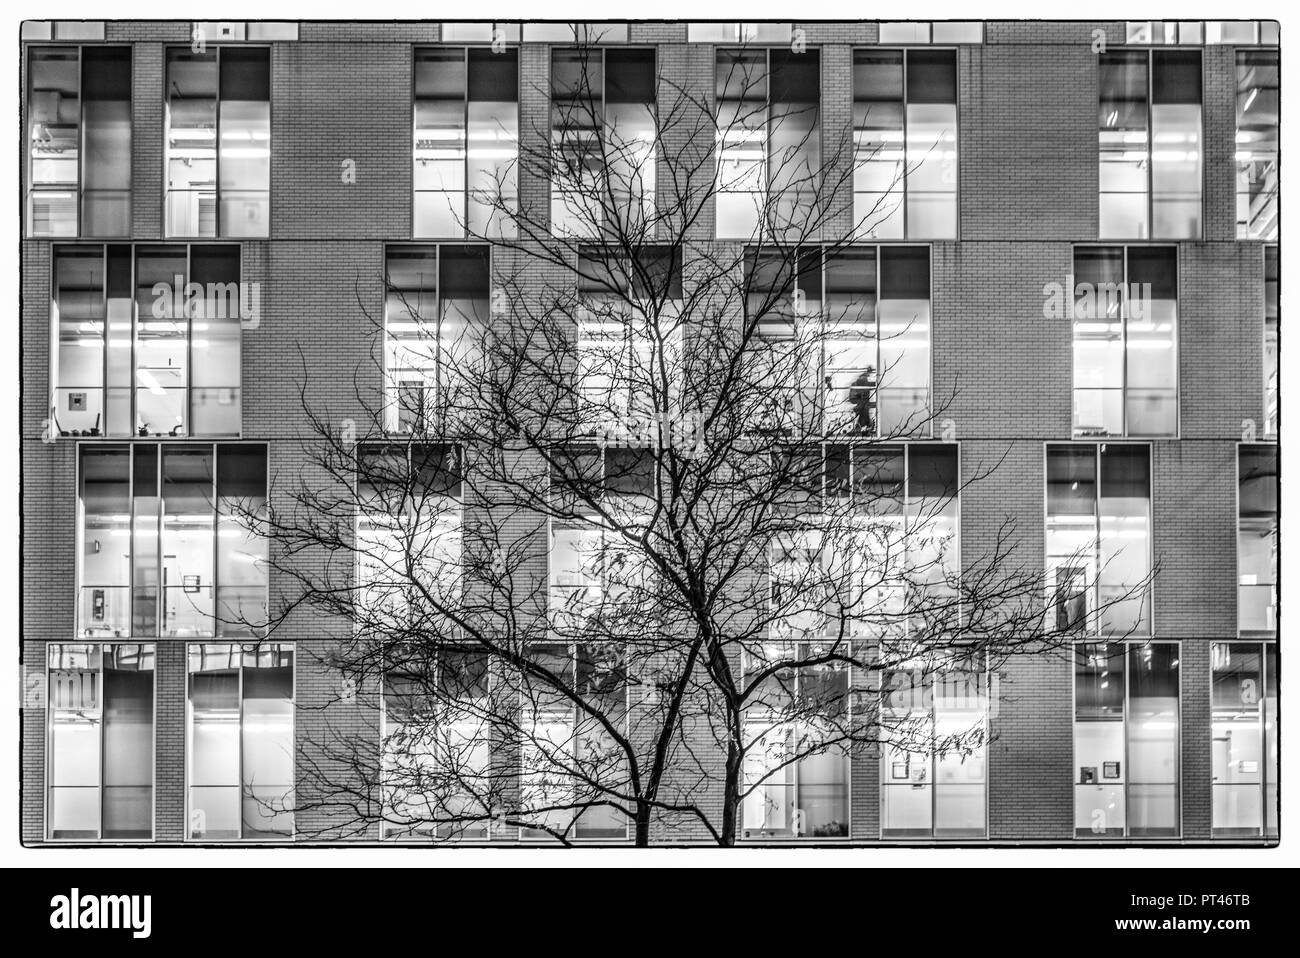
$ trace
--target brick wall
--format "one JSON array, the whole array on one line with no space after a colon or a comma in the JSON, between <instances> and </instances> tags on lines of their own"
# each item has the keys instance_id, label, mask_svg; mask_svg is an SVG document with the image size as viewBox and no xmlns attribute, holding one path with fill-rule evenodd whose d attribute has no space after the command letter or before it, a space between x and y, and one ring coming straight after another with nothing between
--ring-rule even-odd
<instances>
[{"instance_id":1,"label":"brick wall","mask_svg":"<svg viewBox=\"0 0 1300 958\"><path fill-rule=\"evenodd\" d=\"M1043 565L1043 442L1070 439L1072 354L1070 321L1043 317L1044 285L1067 280L1075 244L1097 241L1097 93L1093 30L1122 45L1120 22L989 22L984 45L959 48L959 241L932 243L932 391L961 443L963 478L982 477L962 494L963 560L971 565L992 548L1004 520L1017 531L1013 561L1032 573ZM271 239L242 242L243 279L262 283L261 322L243 333L243 437L270 441L273 502L283 506L294 483L320 480L304 446L309 410L336 429L351 417L364 429L363 401L378 397L385 242L407 242L411 227L411 46L439 40L436 23L302 23L299 41L273 45ZM1210 836L1209 643L1235 636L1235 449L1246 418L1262 423L1262 255L1258 243L1235 242L1233 181L1235 66L1233 47L1205 47L1204 241L1179 243L1180 439L1153 442L1153 549L1160 566L1153 599L1157 638L1181 640L1183 836L1190 841ZM50 389L50 240L22 242L23 668L41 686L45 643L73 638L76 442L40 442ZM989 839L1062 842L1073 836L1072 667L1067 655L1018 656L1000 667L989 757ZM337 735L378 741L374 688L344 702L340 675L327 658L347 624L302 612L288 619L275 637L296 643L301 838L376 838L374 831L348 827L355 810L320 801L319 774L350 775L323 747ZM109 23L105 40L133 43L133 239L161 236L163 47L188 41L188 21ZM156 841L184 840L184 643L158 641ZM822 58L822 139L828 157L850 121L852 46L875 43L877 24L798 24ZM632 25L631 42L658 44L660 115L678 103L677 83L713 102L714 47L685 43L685 25L644 22ZM526 149L543 150L549 136L549 46L528 44L521 50L520 130ZM28 843L42 840L45 704L36 695L23 710L23 837ZM865 752L852 770L852 837L867 842L879 840L879 758ZM711 176L712 136L696 114L666 137L660 149L703 159L696 176ZM498 252L494 269L537 294L562 277L538 269L523 255ZM688 816L659 816L653 832L657 842L708 841L706 830ZM521 201L544 221L551 202L547 180L527 173L520 178ZM545 554L534 548L519 570L521 593L533 595L546 574ZM713 244L711 207L691 231L703 249L738 252L736 244ZM522 515L499 522L506 536L534 533ZM691 788L694 773L685 755L672 789ZM849 197L839 195L833 230L847 223ZM706 744L713 734L694 716L689 737ZM715 769L719 755L703 747L692 760ZM355 160L357 183L341 182L341 162ZM696 799L714 810L721 798L713 785ZM509 313L493 312L498 333L514 329ZM273 581L273 603L290 594Z\"/></svg>"}]
</instances>

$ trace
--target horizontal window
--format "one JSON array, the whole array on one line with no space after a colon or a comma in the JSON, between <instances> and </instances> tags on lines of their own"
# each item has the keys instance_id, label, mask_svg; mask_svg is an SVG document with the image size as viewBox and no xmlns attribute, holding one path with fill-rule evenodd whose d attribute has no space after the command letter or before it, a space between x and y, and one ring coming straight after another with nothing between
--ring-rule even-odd
<instances>
[{"instance_id":1,"label":"horizontal window","mask_svg":"<svg viewBox=\"0 0 1300 958\"><path fill-rule=\"evenodd\" d=\"M239 636L259 636L267 623L267 543L259 524L265 517L267 477L266 446L251 444L206 445L135 443L128 445L83 445L80 450L80 512L77 577L78 636L89 638Z\"/></svg>"},{"instance_id":2,"label":"horizontal window","mask_svg":"<svg viewBox=\"0 0 1300 958\"><path fill-rule=\"evenodd\" d=\"M112 245L54 247L52 320L57 328L58 348L53 357L53 424L60 435L86 437L237 437L241 430L241 326L259 322L260 289L257 283L242 284L240 247L233 245Z\"/></svg>"}]
</instances>

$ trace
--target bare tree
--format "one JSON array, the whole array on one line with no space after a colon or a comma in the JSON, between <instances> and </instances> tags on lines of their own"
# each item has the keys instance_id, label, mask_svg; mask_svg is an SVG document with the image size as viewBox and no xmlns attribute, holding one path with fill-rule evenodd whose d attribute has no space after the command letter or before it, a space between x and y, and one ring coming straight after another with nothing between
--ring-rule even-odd
<instances>
[{"instance_id":1,"label":"bare tree","mask_svg":"<svg viewBox=\"0 0 1300 958\"><path fill-rule=\"evenodd\" d=\"M600 47L578 43L556 63L550 125L521 136L517 164L473 197L494 227L436 280L390 261L385 316L363 301L376 330L372 372L353 397L366 416L345 434L327 410L308 407L303 447L314 469L272 491L273 507L260 517L286 597L270 627L305 609L350 624L328 660L377 718L374 728L333 732L314 746L297 804L341 810L350 827L398 837L481 838L502 834L650 842L654 826L691 822L724 846L780 817L788 834L847 836L847 817L830 805L794 810L782 784L795 767L840 773L852 756L887 746L901 755L969 755L987 744L987 721L940 729L927 716L933 694L955 696L982 715L994 694L985 679L1012 657L1064 648L1100 605L1045 615L1050 581L1018 556L1016 530L1008 523L981 554L957 547L959 494L997 467L958 466L955 445L926 442L947 403L928 388L929 293L879 288L880 259L923 252L858 245L877 209L855 223L849 201L855 167L873 158L849 136L822 135L817 99L799 100L798 54L720 59L717 89L700 92L637 61L614 66ZM711 240L712 217L753 225L737 242ZM897 265L928 277L925 260Z\"/></svg>"}]
</instances>

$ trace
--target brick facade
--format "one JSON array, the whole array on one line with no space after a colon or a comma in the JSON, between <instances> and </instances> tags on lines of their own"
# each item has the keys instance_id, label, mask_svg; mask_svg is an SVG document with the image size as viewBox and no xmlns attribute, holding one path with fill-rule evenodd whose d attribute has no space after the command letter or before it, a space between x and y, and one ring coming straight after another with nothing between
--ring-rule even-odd
<instances>
[{"instance_id":1,"label":"brick facade","mask_svg":"<svg viewBox=\"0 0 1300 958\"><path fill-rule=\"evenodd\" d=\"M962 556L971 562L1009 520L1021 536L1015 556L1030 569L1042 568L1044 550L1044 443L1071 439L1072 332L1068 321L1043 318L1043 287L1072 272L1073 245L1098 241L1097 81L1094 30L1122 46L1123 25L1111 22L997 22L986 24L985 43L958 48L959 240L932 242L932 387L961 448L963 474L990 473L962 494ZM270 238L241 242L243 279L262 283L262 319L242 339L242 439L270 443L270 475L296 475L309 468L299 387L313 410L330 424L361 417L356 395L379 395L385 244L411 241L412 46L439 41L437 23L301 23L297 42L272 42L272 142ZM1179 438L1152 441L1153 547L1159 568L1154 595L1155 638L1181 640L1181 793L1183 842L1210 839L1209 643L1236 637L1236 447L1247 419L1263 424L1263 254L1259 243L1234 240L1234 48L1204 47L1204 240L1179 242ZM42 442L50 395L50 269L52 240L25 239L22 254L22 655L27 682L40 687L45 646L75 635L76 439ZM1067 657L1056 654L1014 661L997 677L1003 697L993 718L988 768L988 841L996 843L1073 841L1073 672ZM132 241L162 237L164 59L166 46L189 41L185 23L108 23L105 41L132 45ZM339 675L323 661L347 625L302 616L287 623L278 640L295 642L299 782L311 781L311 744L337 731L368 734L378 720L365 693L341 702ZM155 842L185 840L185 660L182 640L157 641ZM853 48L876 43L876 23L797 24L821 52L823 149L851 132ZM660 75L713 99L713 46L687 42L685 24L633 23L630 42L657 46ZM31 845L44 841L45 698L38 688L23 710L23 839ZM520 56L520 134L526 143L549 135L549 47L524 43ZM880 841L878 758L857 758L851 777L851 838L864 844ZM297 825L304 840L377 840L374 831L334 832L336 811L308 804ZM697 822L660 819L653 837L662 844L708 841ZM526 208L550 209L549 183L521 174L520 197ZM712 241L712 210L699 219L693 239ZM345 160L356 161L355 185L339 178ZM675 95L661 78L660 108ZM836 225L850 222L843 195Z\"/></svg>"}]
</instances>

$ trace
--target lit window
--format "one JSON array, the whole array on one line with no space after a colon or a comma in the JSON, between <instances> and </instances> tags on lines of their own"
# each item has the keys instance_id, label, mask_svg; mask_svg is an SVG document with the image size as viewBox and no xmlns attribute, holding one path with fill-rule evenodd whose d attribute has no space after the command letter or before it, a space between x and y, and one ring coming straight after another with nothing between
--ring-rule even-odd
<instances>
[{"instance_id":1,"label":"lit window","mask_svg":"<svg viewBox=\"0 0 1300 958\"><path fill-rule=\"evenodd\" d=\"M816 228L821 191L820 104L820 55L814 48L799 54L786 49L719 49L716 54L717 143L716 234L718 238L748 239L760 235L806 234Z\"/></svg>"},{"instance_id":2,"label":"lit window","mask_svg":"<svg viewBox=\"0 0 1300 958\"><path fill-rule=\"evenodd\" d=\"M836 737L850 709L849 669L841 663L814 661L827 653L816 644L782 642L767 644L746 650L746 682L759 681L750 695L744 717L746 746L741 801L742 837L748 839L848 838L849 832L849 756Z\"/></svg>"},{"instance_id":3,"label":"lit window","mask_svg":"<svg viewBox=\"0 0 1300 958\"><path fill-rule=\"evenodd\" d=\"M449 425L475 413L477 401L474 390L483 372L483 337L488 329L490 310L490 271L488 246L389 246L386 256L384 430L391 434L440 435Z\"/></svg>"},{"instance_id":4,"label":"lit window","mask_svg":"<svg viewBox=\"0 0 1300 958\"><path fill-rule=\"evenodd\" d=\"M1274 444L1243 444L1238 447L1238 630L1241 635L1274 635L1277 629L1278 512L1278 447Z\"/></svg>"},{"instance_id":5,"label":"lit window","mask_svg":"<svg viewBox=\"0 0 1300 958\"><path fill-rule=\"evenodd\" d=\"M1049 630L1107 635L1150 634L1151 518L1150 449L1147 445L1107 443L1101 444L1048 444L1047 449L1047 511L1046 540L1049 583Z\"/></svg>"},{"instance_id":6,"label":"lit window","mask_svg":"<svg viewBox=\"0 0 1300 958\"><path fill-rule=\"evenodd\" d=\"M858 50L854 52L854 228L862 237L895 239L904 238L955 239L957 226L957 147L956 52L949 50Z\"/></svg>"},{"instance_id":7,"label":"lit window","mask_svg":"<svg viewBox=\"0 0 1300 958\"><path fill-rule=\"evenodd\" d=\"M638 236L653 231L655 195L656 88L655 51L646 49L610 50L586 48L553 48L551 68L551 226L556 235L595 237L603 230L616 237Z\"/></svg>"},{"instance_id":8,"label":"lit window","mask_svg":"<svg viewBox=\"0 0 1300 958\"><path fill-rule=\"evenodd\" d=\"M154 810L154 644L50 644L47 650L49 677L47 751L47 831L50 839L144 841L153 838Z\"/></svg>"},{"instance_id":9,"label":"lit window","mask_svg":"<svg viewBox=\"0 0 1300 958\"><path fill-rule=\"evenodd\" d=\"M187 740L186 747L188 838L207 841L250 840L290 840L294 831L294 646L286 645L190 644L188 653Z\"/></svg>"},{"instance_id":10,"label":"lit window","mask_svg":"<svg viewBox=\"0 0 1300 958\"><path fill-rule=\"evenodd\" d=\"M606 643L587 642L538 646L529 657L536 669L514 673L519 686L521 731L524 743L520 753L520 814L529 824L520 831L524 839L626 840L629 821L613 796L628 787L626 756L604 721L625 737L627 733L628 680L622 647ZM568 689L586 702L590 709L579 705L559 690ZM538 672L554 676L553 681L539 677Z\"/></svg>"},{"instance_id":11,"label":"lit window","mask_svg":"<svg viewBox=\"0 0 1300 958\"><path fill-rule=\"evenodd\" d=\"M1201 52L1188 50L1132 50L1099 54L1100 238L1147 238L1198 239L1201 233L1202 146L1201 131Z\"/></svg>"},{"instance_id":12,"label":"lit window","mask_svg":"<svg viewBox=\"0 0 1300 958\"><path fill-rule=\"evenodd\" d=\"M611 429L653 433L660 426L655 414L674 409L682 366L682 328L677 320L682 294L681 250L643 246L633 258L606 247L581 247L578 254L579 308L577 318L577 390L584 420ZM663 391L661 374L667 374L669 394Z\"/></svg>"},{"instance_id":13,"label":"lit window","mask_svg":"<svg viewBox=\"0 0 1300 958\"><path fill-rule=\"evenodd\" d=\"M88 445L81 447L78 585L78 635L86 638L256 636L265 625L267 588L267 542L256 525L264 516L266 497L266 447L240 444L204 445L137 443L128 445Z\"/></svg>"},{"instance_id":14,"label":"lit window","mask_svg":"<svg viewBox=\"0 0 1300 958\"><path fill-rule=\"evenodd\" d=\"M1237 81L1236 104L1236 210L1237 238L1275 240L1278 234L1279 151L1279 76L1280 60L1278 51L1240 51L1236 53Z\"/></svg>"},{"instance_id":15,"label":"lit window","mask_svg":"<svg viewBox=\"0 0 1300 958\"><path fill-rule=\"evenodd\" d=\"M461 237L467 235L494 238L513 238L518 230L513 215L518 209L518 51L513 49L497 51L490 48L416 49L414 72L414 150L413 157L414 237Z\"/></svg>"},{"instance_id":16,"label":"lit window","mask_svg":"<svg viewBox=\"0 0 1300 958\"><path fill-rule=\"evenodd\" d=\"M885 672L882 681L881 832L883 839L931 838L942 839L983 838L988 830L986 818L989 699L988 674L980 655L929 655L911 660L901 656L895 665L889 649L884 654L891 667Z\"/></svg>"},{"instance_id":17,"label":"lit window","mask_svg":"<svg viewBox=\"0 0 1300 958\"><path fill-rule=\"evenodd\" d=\"M167 50L165 163L168 174L165 205L166 236L182 237L265 237L269 236L270 186L270 50L223 45L202 53L175 49Z\"/></svg>"},{"instance_id":18,"label":"lit window","mask_svg":"<svg viewBox=\"0 0 1300 958\"><path fill-rule=\"evenodd\" d=\"M240 283L240 249L236 246L108 246L60 246L55 248L52 318L58 333L58 349L53 359L54 407L51 415L60 434L85 437L238 436L241 429L241 322L255 318L261 302L254 283L245 288Z\"/></svg>"},{"instance_id":19,"label":"lit window","mask_svg":"<svg viewBox=\"0 0 1300 958\"><path fill-rule=\"evenodd\" d=\"M376 642L407 631L418 621L420 629L440 628L448 635L459 635L458 629L444 617L459 607L462 584L462 529L463 525L462 448L453 444L367 444L358 447L357 474L357 629Z\"/></svg>"},{"instance_id":20,"label":"lit window","mask_svg":"<svg viewBox=\"0 0 1300 958\"><path fill-rule=\"evenodd\" d=\"M1075 649L1074 763L1075 767L1075 835L1079 838L1175 838L1179 832L1179 646L1176 642L1078 644Z\"/></svg>"},{"instance_id":21,"label":"lit window","mask_svg":"<svg viewBox=\"0 0 1300 958\"><path fill-rule=\"evenodd\" d=\"M1277 729L1278 666L1277 643L1225 642L1211 645L1213 733L1212 749L1213 835L1217 838L1277 837L1278 833L1278 785L1279 762Z\"/></svg>"},{"instance_id":22,"label":"lit window","mask_svg":"<svg viewBox=\"0 0 1300 958\"><path fill-rule=\"evenodd\" d=\"M748 323L757 323L752 369L761 409L755 418L762 428L786 433L898 437L930 432L930 267L928 247L848 247L826 254L817 246L796 250L761 249L746 254Z\"/></svg>"},{"instance_id":23,"label":"lit window","mask_svg":"<svg viewBox=\"0 0 1300 958\"><path fill-rule=\"evenodd\" d=\"M489 686L490 678L489 659L483 652L446 647L430 661L419 656L406 657L384 675L382 719L383 838L487 839L497 794L492 776Z\"/></svg>"},{"instance_id":24,"label":"lit window","mask_svg":"<svg viewBox=\"0 0 1300 958\"><path fill-rule=\"evenodd\" d=\"M35 237L117 237L131 234L131 49L126 47L33 47L30 51L27 115L29 152L27 158L28 191L26 209L28 235Z\"/></svg>"},{"instance_id":25,"label":"lit window","mask_svg":"<svg viewBox=\"0 0 1300 958\"><path fill-rule=\"evenodd\" d=\"M1175 436L1178 430L1177 251L1174 247L1080 247L1075 249L1073 298L1074 430L1075 436Z\"/></svg>"}]
</instances>

